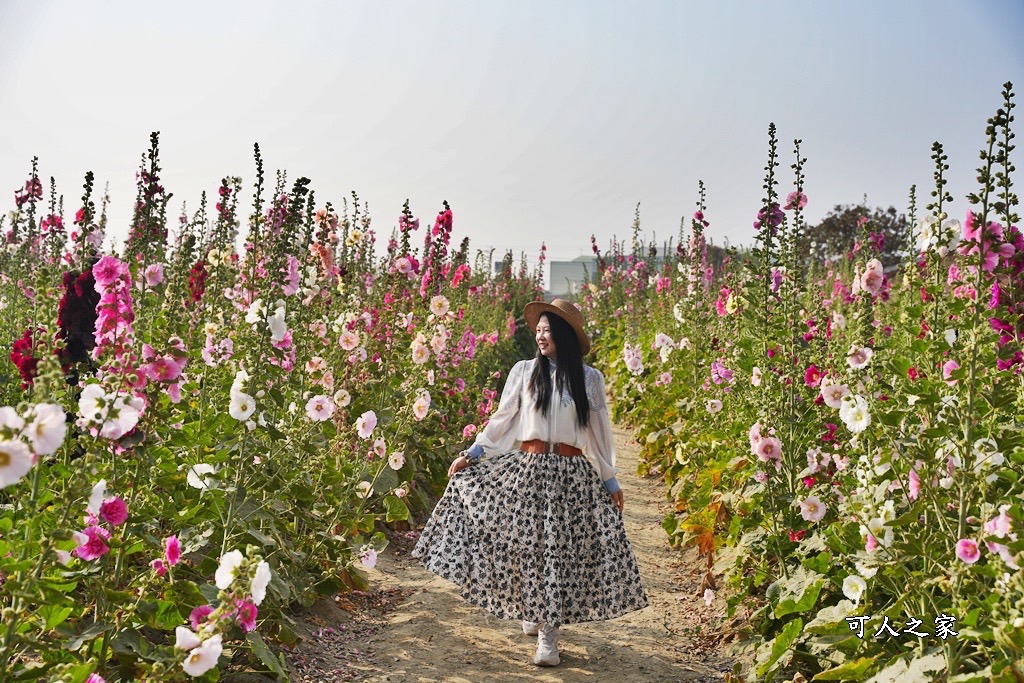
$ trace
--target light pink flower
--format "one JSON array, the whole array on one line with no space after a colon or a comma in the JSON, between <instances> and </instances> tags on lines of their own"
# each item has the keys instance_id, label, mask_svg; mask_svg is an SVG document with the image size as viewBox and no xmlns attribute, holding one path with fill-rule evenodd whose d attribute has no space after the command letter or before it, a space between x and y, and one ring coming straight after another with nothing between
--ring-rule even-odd
<instances>
[{"instance_id":1,"label":"light pink flower","mask_svg":"<svg viewBox=\"0 0 1024 683\"><path fill-rule=\"evenodd\" d=\"M372 434L377 424L378 420L374 411L366 411L357 419L356 424L358 435L361 439L368 439Z\"/></svg>"},{"instance_id":2,"label":"light pink flower","mask_svg":"<svg viewBox=\"0 0 1024 683\"><path fill-rule=\"evenodd\" d=\"M781 441L775 437L767 436L769 437L761 437L757 444L755 453L760 460L765 462L774 461L779 461L781 458L782 448Z\"/></svg>"},{"instance_id":3,"label":"light pink flower","mask_svg":"<svg viewBox=\"0 0 1024 683\"><path fill-rule=\"evenodd\" d=\"M873 553L877 549L878 545L877 539L872 534L868 534L866 538L865 549L867 553Z\"/></svg>"},{"instance_id":4,"label":"light pink flower","mask_svg":"<svg viewBox=\"0 0 1024 683\"><path fill-rule=\"evenodd\" d=\"M957 558L968 564L974 564L980 557L980 551L977 543L970 539L960 539L957 543L955 553Z\"/></svg>"},{"instance_id":5,"label":"light pink flower","mask_svg":"<svg viewBox=\"0 0 1024 683\"><path fill-rule=\"evenodd\" d=\"M942 367L943 377L947 382L947 384L952 385L956 384L957 380L956 379L950 380L951 373L960 368L960 365L952 359L945 362Z\"/></svg>"},{"instance_id":6,"label":"light pink flower","mask_svg":"<svg viewBox=\"0 0 1024 683\"><path fill-rule=\"evenodd\" d=\"M919 497L921 482L918 474L916 468L911 468L909 475L908 494L908 498L911 500L915 500Z\"/></svg>"},{"instance_id":7,"label":"light pink flower","mask_svg":"<svg viewBox=\"0 0 1024 683\"><path fill-rule=\"evenodd\" d=\"M827 377L821 381L820 392L825 404L834 409L840 409L843 405L843 398L850 393L847 385L839 383L831 383Z\"/></svg>"},{"instance_id":8,"label":"light pink flower","mask_svg":"<svg viewBox=\"0 0 1024 683\"><path fill-rule=\"evenodd\" d=\"M146 284L149 288L154 288L164 281L164 266L161 262L147 266L144 272L144 276Z\"/></svg>"},{"instance_id":9,"label":"light pink flower","mask_svg":"<svg viewBox=\"0 0 1024 683\"><path fill-rule=\"evenodd\" d=\"M364 547L361 552L359 558L360 563L365 570L372 570L375 566L377 562L378 554L375 549L368 547Z\"/></svg>"},{"instance_id":10,"label":"light pink flower","mask_svg":"<svg viewBox=\"0 0 1024 683\"><path fill-rule=\"evenodd\" d=\"M467 424L463 430L463 435L464 439L468 439L474 436L478 429L475 424Z\"/></svg>"},{"instance_id":11,"label":"light pink flower","mask_svg":"<svg viewBox=\"0 0 1024 683\"><path fill-rule=\"evenodd\" d=\"M812 522L819 522L824 516L827 510L827 506L821 502L816 496L810 496L800 503L801 515L805 520Z\"/></svg>"},{"instance_id":12,"label":"light pink flower","mask_svg":"<svg viewBox=\"0 0 1024 683\"><path fill-rule=\"evenodd\" d=\"M320 422L325 421L331 418L335 411L335 406L332 400L328 396L322 395L318 395L309 399L305 407L307 417L314 421Z\"/></svg>"}]
</instances>

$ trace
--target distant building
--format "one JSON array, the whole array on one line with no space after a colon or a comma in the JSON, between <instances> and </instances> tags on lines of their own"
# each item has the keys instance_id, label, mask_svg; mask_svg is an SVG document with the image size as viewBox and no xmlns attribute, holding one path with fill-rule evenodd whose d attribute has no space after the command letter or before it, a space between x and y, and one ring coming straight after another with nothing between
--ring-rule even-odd
<instances>
[{"instance_id":1,"label":"distant building","mask_svg":"<svg viewBox=\"0 0 1024 683\"><path fill-rule=\"evenodd\" d=\"M546 284L548 294L552 297L566 296L575 294L588 276L593 281L597 268L597 258L593 255L584 255L569 261L560 261L552 260L548 262L549 268L549 274Z\"/></svg>"}]
</instances>

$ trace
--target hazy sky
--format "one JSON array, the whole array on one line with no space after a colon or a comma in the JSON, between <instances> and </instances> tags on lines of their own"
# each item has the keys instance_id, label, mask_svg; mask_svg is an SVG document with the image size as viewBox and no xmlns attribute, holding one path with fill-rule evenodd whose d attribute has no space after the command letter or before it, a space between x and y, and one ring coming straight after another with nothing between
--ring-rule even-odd
<instances>
[{"instance_id":1,"label":"hazy sky","mask_svg":"<svg viewBox=\"0 0 1024 683\"><path fill-rule=\"evenodd\" d=\"M164 182L177 215L184 200L193 212L203 189L213 195L223 175L241 175L248 207L254 173L252 145L259 141L270 179L278 168L311 178L319 202L339 202L353 189L368 202L380 240L385 241L406 198L427 225L447 198L454 210L456 238L469 235L475 248L511 248L534 255L544 240L553 259L589 253L589 238L627 237L637 201L645 231L667 239L693 210L700 178L707 184L711 239L749 244L760 197L769 121L777 124L781 140L783 193L791 190L792 139L803 139L811 221L839 202L906 208L908 187L917 182L921 207L931 186L930 145L936 139L947 146L955 215L964 213L988 118L1000 104L1000 85L1010 79L1024 92L1024 0L884 1L531 2L132 2L0 0L0 210L9 210L36 154L44 180L54 175L70 215L78 206L85 171L111 184L113 235L124 238L134 197L134 175L151 131L160 130Z\"/></svg>"}]
</instances>

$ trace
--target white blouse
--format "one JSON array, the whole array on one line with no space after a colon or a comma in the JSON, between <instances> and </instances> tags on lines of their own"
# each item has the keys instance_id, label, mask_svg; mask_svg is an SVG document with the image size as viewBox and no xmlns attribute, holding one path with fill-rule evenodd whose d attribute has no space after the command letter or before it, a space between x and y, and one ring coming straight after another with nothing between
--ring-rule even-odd
<instances>
[{"instance_id":1,"label":"white blouse","mask_svg":"<svg viewBox=\"0 0 1024 683\"><path fill-rule=\"evenodd\" d=\"M550 361L553 394L548 417L536 409L529 387L529 381L537 359L519 361L510 371L497 409L486 426L478 434L473 447L480 446L488 455L510 451L517 442L537 439L552 443L562 443L581 448L604 482L613 479L618 471L611 425L605 394L603 375L593 367L584 364L585 385L590 411L587 427L579 428L575 404L569 393L562 393L554 384L555 363Z\"/></svg>"}]
</instances>

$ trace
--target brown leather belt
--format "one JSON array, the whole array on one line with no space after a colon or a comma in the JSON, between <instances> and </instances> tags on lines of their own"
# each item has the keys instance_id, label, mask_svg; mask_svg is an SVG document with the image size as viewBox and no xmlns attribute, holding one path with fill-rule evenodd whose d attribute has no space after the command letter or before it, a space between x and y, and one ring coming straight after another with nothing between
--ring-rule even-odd
<instances>
[{"instance_id":1,"label":"brown leather belt","mask_svg":"<svg viewBox=\"0 0 1024 683\"><path fill-rule=\"evenodd\" d=\"M539 439L522 441L520 448L522 452L541 454L553 453L563 456L579 456L583 454L582 450L576 447L562 443L549 443Z\"/></svg>"}]
</instances>

